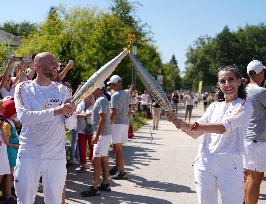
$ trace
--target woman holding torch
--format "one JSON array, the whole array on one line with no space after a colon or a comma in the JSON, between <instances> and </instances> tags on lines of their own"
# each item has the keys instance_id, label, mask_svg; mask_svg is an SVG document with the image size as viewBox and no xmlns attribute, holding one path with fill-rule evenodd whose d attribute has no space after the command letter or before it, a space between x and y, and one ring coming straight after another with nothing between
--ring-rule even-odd
<instances>
[{"instance_id":1,"label":"woman holding torch","mask_svg":"<svg viewBox=\"0 0 266 204\"><path fill-rule=\"evenodd\" d=\"M188 135L195 139L202 135L203 138L198 154L194 163L194 174L199 203L204 204L218 204L218 188L221 194L222 203L227 204L243 204L244 181L242 156L244 147L243 142L249 122L253 112L251 101L246 99L246 93L243 85L241 81L241 77L237 69L232 66L227 66L219 69L218 74L218 90L223 94L223 101L212 103L200 119L192 125L176 118L174 114L168 112L168 119Z\"/></svg>"}]
</instances>

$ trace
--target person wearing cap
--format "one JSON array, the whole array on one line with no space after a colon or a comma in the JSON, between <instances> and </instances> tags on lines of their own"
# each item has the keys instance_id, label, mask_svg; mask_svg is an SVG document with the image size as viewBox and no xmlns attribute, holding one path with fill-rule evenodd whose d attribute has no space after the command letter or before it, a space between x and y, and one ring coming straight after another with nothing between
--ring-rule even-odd
<instances>
[{"instance_id":1,"label":"person wearing cap","mask_svg":"<svg viewBox=\"0 0 266 204\"><path fill-rule=\"evenodd\" d=\"M11 103L7 102L6 101L4 105L3 100L0 100L0 149L0 185L2 188L3 193L2 197L6 200L5 201L4 203L8 204L17 203L15 199L12 197L11 188L12 184L11 180L12 175L10 163L7 149L11 147L15 147L16 148L15 144L11 144L8 136L5 129L4 124L5 123L3 114L4 115L6 116L7 112L7 110L4 114L3 107L3 103L6 110L8 105L9 104ZM13 108L12 112L14 112ZM2 182L2 187L1 185Z\"/></svg>"},{"instance_id":2,"label":"person wearing cap","mask_svg":"<svg viewBox=\"0 0 266 204\"><path fill-rule=\"evenodd\" d=\"M93 184L85 191L81 192L81 196L85 197L96 196L100 195L100 191L111 191L109 183L109 170L108 155L108 151L112 136L111 135L110 107L108 100L104 94L104 90L105 86L104 83L100 83L97 87L93 94L96 100L93 106L92 116L94 133L92 140L94 144L93 155L93 159L92 161L94 169L93 178ZM100 179L101 173L102 169L103 181L98 187Z\"/></svg>"},{"instance_id":3,"label":"person wearing cap","mask_svg":"<svg viewBox=\"0 0 266 204\"><path fill-rule=\"evenodd\" d=\"M7 137L8 135L8 140L7 149L9 162L11 173L13 173L16 162L19 145L19 137L14 123L13 120L16 116L16 112L14 99L10 97L11 98L5 98L4 97L2 106L3 110L3 115L5 119L3 126L3 127L5 130Z\"/></svg>"},{"instance_id":4,"label":"person wearing cap","mask_svg":"<svg viewBox=\"0 0 266 204\"><path fill-rule=\"evenodd\" d=\"M124 170L124 161L122 145L128 141L129 116L129 112L130 100L128 93L121 89L123 88L122 83L122 79L117 75L113 75L108 83L109 84L110 84L112 88L115 92L112 94L111 99L111 112L112 134L112 143L114 148L116 160L116 166L111 169L109 173L113 174L112 179L127 179L126 174Z\"/></svg>"},{"instance_id":5,"label":"person wearing cap","mask_svg":"<svg viewBox=\"0 0 266 204\"><path fill-rule=\"evenodd\" d=\"M254 204L258 202L259 195L260 189L260 185L262 181L264 176L264 172L266 172L266 88L261 87L264 79L264 73L265 67L261 62L257 60L253 60L248 64L247 68L247 72L250 78L250 82L246 88L247 93L247 97L251 99L254 110L253 114L248 127L244 141L245 149L244 159L245 181L245 204Z\"/></svg>"},{"instance_id":6,"label":"person wearing cap","mask_svg":"<svg viewBox=\"0 0 266 204\"><path fill-rule=\"evenodd\" d=\"M72 115L76 109L75 105L69 102L70 96L68 89L62 84L57 83L53 81L57 75L57 63L53 55L47 52L37 54L34 60L34 65L37 75L35 80L23 82L17 85L15 91L15 104L18 118L22 124L22 128L19 140L20 146L19 146L17 162L14 175L15 183L15 188L18 204L30 204L34 203L35 198L38 188L40 176L42 176L44 192L44 199L45 203L60 204L62 200L62 195L67 174L66 165L66 156L65 147L66 133L65 128L75 116Z\"/></svg>"}]
</instances>

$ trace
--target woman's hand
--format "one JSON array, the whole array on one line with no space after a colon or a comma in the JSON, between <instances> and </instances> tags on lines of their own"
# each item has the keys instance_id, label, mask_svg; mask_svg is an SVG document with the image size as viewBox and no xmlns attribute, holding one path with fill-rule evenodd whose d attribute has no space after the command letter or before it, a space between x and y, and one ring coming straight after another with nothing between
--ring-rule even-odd
<instances>
[{"instance_id":1,"label":"woman's hand","mask_svg":"<svg viewBox=\"0 0 266 204\"><path fill-rule=\"evenodd\" d=\"M94 135L92 139L92 143L95 144L97 144L99 140L99 136L95 135Z\"/></svg>"}]
</instances>

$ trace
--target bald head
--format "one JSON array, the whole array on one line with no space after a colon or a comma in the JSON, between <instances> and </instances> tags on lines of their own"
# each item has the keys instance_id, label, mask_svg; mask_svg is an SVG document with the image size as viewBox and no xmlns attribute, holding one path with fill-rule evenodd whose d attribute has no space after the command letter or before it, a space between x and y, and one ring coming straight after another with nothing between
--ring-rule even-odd
<instances>
[{"instance_id":1,"label":"bald head","mask_svg":"<svg viewBox=\"0 0 266 204\"><path fill-rule=\"evenodd\" d=\"M51 80L55 79L57 75L57 69L58 65L54 57L51 53L47 52L43 52L37 54L34 59L34 66L38 75L42 77L45 77Z\"/></svg>"},{"instance_id":2,"label":"bald head","mask_svg":"<svg viewBox=\"0 0 266 204\"><path fill-rule=\"evenodd\" d=\"M43 53L39 53L35 56L34 60L34 64L35 63L41 64L46 62L45 61L49 58L53 57L53 55L51 53L47 52L41 52Z\"/></svg>"}]
</instances>

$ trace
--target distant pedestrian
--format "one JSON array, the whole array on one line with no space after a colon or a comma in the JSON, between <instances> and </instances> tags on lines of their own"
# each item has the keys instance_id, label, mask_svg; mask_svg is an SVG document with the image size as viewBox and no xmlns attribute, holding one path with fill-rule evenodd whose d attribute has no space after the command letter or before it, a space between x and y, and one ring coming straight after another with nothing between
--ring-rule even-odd
<instances>
[{"instance_id":1,"label":"distant pedestrian","mask_svg":"<svg viewBox=\"0 0 266 204\"><path fill-rule=\"evenodd\" d=\"M185 97L184 95L185 107L185 121L186 121L188 115L188 118L189 124L191 119L193 107L194 106L193 102L194 104L193 100L194 98L192 93L191 92L190 90L187 95L186 93Z\"/></svg>"},{"instance_id":2,"label":"distant pedestrian","mask_svg":"<svg viewBox=\"0 0 266 204\"><path fill-rule=\"evenodd\" d=\"M153 130L156 130L154 129L158 130L159 122L160 121L161 109L160 105L154 100L152 102L152 106L153 122Z\"/></svg>"},{"instance_id":3,"label":"distant pedestrian","mask_svg":"<svg viewBox=\"0 0 266 204\"><path fill-rule=\"evenodd\" d=\"M143 94L141 96L141 110L142 116L143 118L147 118L148 116L148 110L149 112L148 108L149 110L150 97L147 91L145 90Z\"/></svg>"},{"instance_id":4,"label":"distant pedestrian","mask_svg":"<svg viewBox=\"0 0 266 204\"><path fill-rule=\"evenodd\" d=\"M202 94L202 100L204 108L204 113L207 109L208 105L208 93L206 92Z\"/></svg>"},{"instance_id":5,"label":"distant pedestrian","mask_svg":"<svg viewBox=\"0 0 266 204\"><path fill-rule=\"evenodd\" d=\"M172 95L172 102L174 106L175 112L177 113L178 106L179 102L180 99L179 94L177 90L175 90Z\"/></svg>"}]
</instances>

